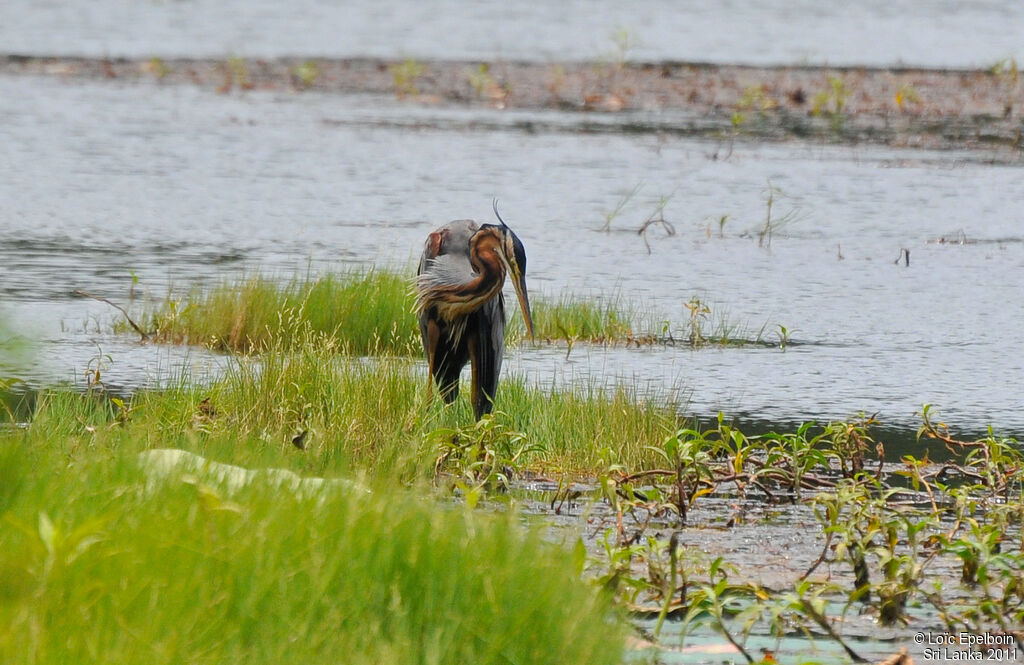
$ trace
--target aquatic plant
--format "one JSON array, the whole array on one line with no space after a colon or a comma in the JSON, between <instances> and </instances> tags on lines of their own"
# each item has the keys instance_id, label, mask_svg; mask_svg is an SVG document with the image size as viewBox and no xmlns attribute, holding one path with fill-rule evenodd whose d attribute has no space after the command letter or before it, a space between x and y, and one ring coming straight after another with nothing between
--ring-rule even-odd
<instances>
[{"instance_id":1,"label":"aquatic plant","mask_svg":"<svg viewBox=\"0 0 1024 665\"><path fill-rule=\"evenodd\" d=\"M307 60L293 66L290 71L294 85L298 89L303 90L312 87L320 75L320 68L316 61L312 60Z\"/></svg>"},{"instance_id":2,"label":"aquatic plant","mask_svg":"<svg viewBox=\"0 0 1024 665\"><path fill-rule=\"evenodd\" d=\"M613 49L610 56L613 61L621 67L627 60L631 52L643 44L642 40L633 28L623 25L618 25L609 33L609 41L613 44Z\"/></svg>"},{"instance_id":3,"label":"aquatic plant","mask_svg":"<svg viewBox=\"0 0 1024 665\"><path fill-rule=\"evenodd\" d=\"M674 193L667 196L660 197L657 205L654 211L640 227L636 232L643 238L648 255L651 254L651 248L646 235L648 230L651 226L660 225L665 232L667 237L675 236L676 232L674 225L665 219L664 214L664 209L674 195Z\"/></svg>"},{"instance_id":4,"label":"aquatic plant","mask_svg":"<svg viewBox=\"0 0 1024 665\"><path fill-rule=\"evenodd\" d=\"M584 108L615 112L623 109L634 94L634 89L624 82L624 75L627 71L629 55L641 42L634 31L624 26L619 26L608 35L611 46L611 50L601 56L599 60L593 63L591 68L596 78L596 88L588 88L583 91Z\"/></svg>"},{"instance_id":5,"label":"aquatic plant","mask_svg":"<svg viewBox=\"0 0 1024 665\"><path fill-rule=\"evenodd\" d=\"M850 91L844 79L840 77L830 75L827 79L827 87L813 95L810 112L812 116L824 116L829 119L833 132L837 133L841 130L846 117L844 112L850 95Z\"/></svg>"},{"instance_id":6,"label":"aquatic plant","mask_svg":"<svg viewBox=\"0 0 1024 665\"><path fill-rule=\"evenodd\" d=\"M234 88L241 90L251 90L255 85L250 81L248 66L244 58L236 56L231 56L220 66L223 76L223 83L218 87L217 92L222 93L230 92Z\"/></svg>"},{"instance_id":7,"label":"aquatic plant","mask_svg":"<svg viewBox=\"0 0 1024 665\"><path fill-rule=\"evenodd\" d=\"M478 99L490 100L500 105L504 104L509 93L508 84L503 85L499 85L490 72L490 66L486 63L480 63L475 70L471 71L468 75L468 80Z\"/></svg>"},{"instance_id":8,"label":"aquatic plant","mask_svg":"<svg viewBox=\"0 0 1024 665\"><path fill-rule=\"evenodd\" d=\"M0 415L5 415L8 421L15 422L15 415L11 402L13 402L12 390L23 382L20 378L6 374L9 370L4 368L7 364L15 360L24 361L31 352L28 340L16 333L14 329L7 321L4 312L0 308L0 369L4 370L5 374L0 374ZM4 421L0 417L0 422Z\"/></svg>"},{"instance_id":9,"label":"aquatic plant","mask_svg":"<svg viewBox=\"0 0 1024 665\"><path fill-rule=\"evenodd\" d=\"M958 441L924 408L922 433L950 446L957 458L938 466L906 458L902 470L883 469L884 448L870 436L875 418L824 426L803 425L795 432L747 437L721 420L711 430L680 430L659 450L666 467L630 472L619 464L602 477L598 499L612 506L616 527L610 530L604 556L594 563L601 585L616 579L616 592L636 611L659 616L658 629L669 611L683 621L683 640L693 630L715 630L740 651L754 624L779 637L793 630L823 632L856 659L860 657L837 631L828 613L846 614L853 606L864 607L887 626L921 619L920 606L930 606L948 631L993 632L1023 637L1019 628L1024 614L1024 467L1019 443L992 436L974 441ZM690 564L681 563L675 549L686 531L674 530L671 544L652 540L646 535L685 514L701 497L722 492L726 486L743 496L808 503L821 524L824 541L820 558L797 579L791 593L729 582L724 571L702 584ZM817 579L812 575L821 564L849 566L852 576L849 588L832 579ZM958 586L941 580L931 571L958 560L963 576ZM880 464L873 472L865 463L873 445ZM742 509L728 523L739 525L744 518ZM898 482L901 477L910 481L910 489ZM625 514L633 515L627 528Z\"/></svg>"},{"instance_id":10,"label":"aquatic plant","mask_svg":"<svg viewBox=\"0 0 1024 665\"><path fill-rule=\"evenodd\" d=\"M811 111L812 115L829 115L833 117L840 116L843 112L849 95L849 91L844 80L840 77L830 75L827 79L827 87L813 96Z\"/></svg>"},{"instance_id":11,"label":"aquatic plant","mask_svg":"<svg viewBox=\"0 0 1024 665\"><path fill-rule=\"evenodd\" d=\"M609 232L613 221L620 216L624 209L640 190L644 186L642 181L636 184L628 191L622 194L613 209L603 214L605 221L600 230L605 232Z\"/></svg>"},{"instance_id":12,"label":"aquatic plant","mask_svg":"<svg viewBox=\"0 0 1024 665\"><path fill-rule=\"evenodd\" d=\"M912 104L916 105L920 103L920 96L916 88L911 83L903 83L898 88L894 96L895 102L900 109L904 109L905 105Z\"/></svg>"},{"instance_id":13,"label":"aquatic plant","mask_svg":"<svg viewBox=\"0 0 1024 665\"><path fill-rule=\"evenodd\" d=\"M735 105L735 110L731 116L731 120L734 130L737 130L748 121L747 113L752 111L757 113L758 118L762 120L766 117L766 113L778 107L778 102L770 96L766 85L762 84L750 85L746 87Z\"/></svg>"},{"instance_id":14,"label":"aquatic plant","mask_svg":"<svg viewBox=\"0 0 1024 665\"><path fill-rule=\"evenodd\" d=\"M472 508L485 492L504 491L508 489L511 475L524 468L524 461L545 452L542 446L530 442L530 438L523 433L509 429L502 418L494 414L487 414L471 424L448 428L441 428L430 432L427 438L437 446L437 456L434 466L436 476L444 475L449 478L450 487L459 491Z\"/></svg>"},{"instance_id":15,"label":"aquatic plant","mask_svg":"<svg viewBox=\"0 0 1024 665\"><path fill-rule=\"evenodd\" d=\"M196 290L180 301L168 296L160 310L148 315L144 326L156 341L197 344L217 349L246 352L263 350L276 343L293 346L309 332L323 334L333 340L339 349L355 354L386 353L408 355L419 352L419 335L413 314L414 306L408 278L392 272L355 270L337 275L330 274L319 277L296 277L284 283L258 275L239 283L225 283L208 291Z\"/></svg>"},{"instance_id":16,"label":"aquatic plant","mask_svg":"<svg viewBox=\"0 0 1024 665\"><path fill-rule=\"evenodd\" d=\"M997 62L989 68L989 73L994 76L1000 79L1005 85L1010 86L1016 84L1019 78L1019 68L1016 59L1012 57L1007 57Z\"/></svg>"},{"instance_id":17,"label":"aquatic plant","mask_svg":"<svg viewBox=\"0 0 1024 665\"><path fill-rule=\"evenodd\" d=\"M388 68L391 73L396 94L399 98L419 96L420 92L417 86L417 81L426 71L426 65L412 58L409 58L400 63L393 63Z\"/></svg>"},{"instance_id":18,"label":"aquatic plant","mask_svg":"<svg viewBox=\"0 0 1024 665\"><path fill-rule=\"evenodd\" d=\"M773 217L774 207L778 199L786 198L786 194L768 179L765 191L765 221L763 227L757 232L758 246L770 249L773 236L776 232L800 219L800 210L793 206L782 215Z\"/></svg>"},{"instance_id":19,"label":"aquatic plant","mask_svg":"<svg viewBox=\"0 0 1024 665\"><path fill-rule=\"evenodd\" d=\"M163 80L171 71L171 69L163 59L155 56L148 60L145 66L147 71L149 72L159 81Z\"/></svg>"},{"instance_id":20,"label":"aquatic plant","mask_svg":"<svg viewBox=\"0 0 1024 665\"><path fill-rule=\"evenodd\" d=\"M563 90L566 80L566 71L564 66L560 64L553 64L550 69L546 87L553 98L563 104Z\"/></svg>"},{"instance_id":21,"label":"aquatic plant","mask_svg":"<svg viewBox=\"0 0 1024 665\"><path fill-rule=\"evenodd\" d=\"M628 339L632 333L634 321L643 318L623 306L619 296L590 301L576 299L566 294L555 300L538 298L536 304L532 306L536 338L543 340L565 340L571 345L575 342L581 340L597 343L612 343ZM525 325L520 317L516 317L509 322L508 337L513 343L522 341L525 337Z\"/></svg>"}]
</instances>

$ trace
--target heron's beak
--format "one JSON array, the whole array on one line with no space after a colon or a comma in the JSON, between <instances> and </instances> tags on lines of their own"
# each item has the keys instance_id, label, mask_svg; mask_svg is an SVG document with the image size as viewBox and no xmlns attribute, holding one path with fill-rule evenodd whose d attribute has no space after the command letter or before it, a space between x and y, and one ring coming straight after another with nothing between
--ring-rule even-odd
<instances>
[{"instance_id":1,"label":"heron's beak","mask_svg":"<svg viewBox=\"0 0 1024 665\"><path fill-rule=\"evenodd\" d=\"M525 276L516 270L513 279L513 283L522 311L530 339L534 341L534 335L532 319L527 290Z\"/></svg>"}]
</instances>

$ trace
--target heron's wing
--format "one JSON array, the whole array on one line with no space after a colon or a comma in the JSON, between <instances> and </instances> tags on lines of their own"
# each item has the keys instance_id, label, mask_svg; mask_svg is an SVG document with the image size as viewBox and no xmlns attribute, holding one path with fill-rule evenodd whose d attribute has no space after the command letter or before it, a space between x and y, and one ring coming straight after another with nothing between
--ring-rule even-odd
<instances>
[{"instance_id":1,"label":"heron's wing","mask_svg":"<svg viewBox=\"0 0 1024 665\"><path fill-rule=\"evenodd\" d=\"M421 263L421 270L417 277L417 292L422 295L436 289L461 285L472 281L476 276L468 259L454 254L443 254L434 258L428 259Z\"/></svg>"},{"instance_id":2,"label":"heron's wing","mask_svg":"<svg viewBox=\"0 0 1024 665\"><path fill-rule=\"evenodd\" d=\"M415 287L418 300L417 307L421 313L428 308L432 299L431 295L439 290L468 283L476 277L469 256L469 242L478 229L478 225L473 220L457 220L438 228L428 236L420 262Z\"/></svg>"},{"instance_id":3,"label":"heron's wing","mask_svg":"<svg viewBox=\"0 0 1024 665\"><path fill-rule=\"evenodd\" d=\"M471 272L469 261L469 241L479 228L478 224L471 220L457 220L440 227L428 235L417 274L421 274L428 269L427 262L440 256L462 257L465 262L466 268Z\"/></svg>"}]
</instances>

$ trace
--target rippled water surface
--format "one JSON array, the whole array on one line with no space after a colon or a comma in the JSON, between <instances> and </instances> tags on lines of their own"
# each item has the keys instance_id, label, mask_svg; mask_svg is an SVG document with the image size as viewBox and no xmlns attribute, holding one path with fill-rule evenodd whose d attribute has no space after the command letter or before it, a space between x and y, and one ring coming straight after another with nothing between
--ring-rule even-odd
<instances>
[{"instance_id":1,"label":"rippled water surface","mask_svg":"<svg viewBox=\"0 0 1024 665\"><path fill-rule=\"evenodd\" d=\"M677 0L562 0L554 2L492 0L420 2L409 0L340 1L320 0L226 2L217 0L6 0L0 7L0 52L104 56L224 56L270 57L285 55L508 59L589 59L597 57L649 60L677 59L720 62L885 65L901 64L985 68L1009 56L1024 62L1024 4L999 0L952 1L870 0L825 3L818 0L770 0L763 2Z\"/></svg>"},{"instance_id":2,"label":"rippled water surface","mask_svg":"<svg viewBox=\"0 0 1024 665\"><path fill-rule=\"evenodd\" d=\"M192 89L3 77L0 82L0 226L0 294L9 317L38 342L32 362L12 368L37 384L79 378L93 359L109 354L108 381L132 387L187 366L199 369L217 363L200 352L147 346L105 332L117 313L105 304L72 296L77 288L127 304L135 275L139 297L155 298L258 270L284 276L357 264L408 266L429 230L453 217L489 218L492 195L500 197L503 214L527 244L530 287L537 294L617 295L656 320L686 321L684 303L697 296L743 335L777 341L783 325L792 343L789 347L604 349L522 348L506 366L541 383L628 383L650 392L674 390L687 397L694 414L741 413L768 419L844 418L876 410L884 422L912 424L923 402L935 403L951 423L1017 432L1023 429L1020 288L1024 278L1024 185L1020 167L986 164L987 154L922 152L791 143L732 145L673 137L580 134L572 131L573 115L531 114L556 130L527 133L491 122L486 130L471 129L482 111L408 107L389 99L258 93L230 97ZM677 230L670 238L659 226L648 230L649 251L636 231L666 196L665 216ZM775 232L759 244L771 183ZM623 196L639 189L604 233L598 230ZM904 249L911 264L894 263Z\"/></svg>"}]
</instances>

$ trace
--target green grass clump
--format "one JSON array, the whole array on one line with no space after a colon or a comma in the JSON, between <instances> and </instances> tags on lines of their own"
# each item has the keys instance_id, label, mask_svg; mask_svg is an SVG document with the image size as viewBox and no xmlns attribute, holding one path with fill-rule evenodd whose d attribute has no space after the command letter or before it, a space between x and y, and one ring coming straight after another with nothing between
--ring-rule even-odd
<instances>
[{"instance_id":1,"label":"green grass clump","mask_svg":"<svg viewBox=\"0 0 1024 665\"><path fill-rule=\"evenodd\" d=\"M631 315L621 309L617 301L582 301L569 296L563 296L554 302L539 299L532 307L535 337L540 340L556 340L574 342L578 340L599 343L612 343L630 338L632 331ZM516 341L522 340L526 335L525 325L521 316L513 316L509 325L509 338ZM506 302L506 310L518 310L518 302Z\"/></svg>"},{"instance_id":2,"label":"green grass clump","mask_svg":"<svg viewBox=\"0 0 1024 665\"><path fill-rule=\"evenodd\" d=\"M619 387L608 389L588 387L566 390L545 391L514 378L501 383L495 418L513 431L522 432L529 443L542 449L544 453L533 458L544 467L590 475L606 471L609 466L619 464L638 469L658 466L659 460L651 450L661 446L666 436L685 424L678 405L671 396L644 399L628 388Z\"/></svg>"},{"instance_id":3,"label":"green grass clump","mask_svg":"<svg viewBox=\"0 0 1024 665\"><path fill-rule=\"evenodd\" d=\"M71 459L52 450L7 441L0 454L0 658L10 664L80 663L303 663L621 663L623 631L605 599L579 581L579 565L570 554L517 525L515 517L445 509L393 489L364 492L336 489L306 499L259 481L230 496L187 475L149 485L133 454L99 449L82 451Z\"/></svg>"},{"instance_id":4,"label":"green grass clump","mask_svg":"<svg viewBox=\"0 0 1024 665\"><path fill-rule=\"evenodd\" d=\"M160 310L149 317L148 327L157 341L202 345L217 349L244 352L266 350L274 339L290 343L308 331L321 333L335 341L340 349L353 354L412 354L420 349L419 334L413 313L414 303L409 279L396 273L371 270L316 277L294 278L285 284L261 275L236 284L226 283L206 292L195 291L182 302L168 299Z\"/></svg>"}]
</instances>

